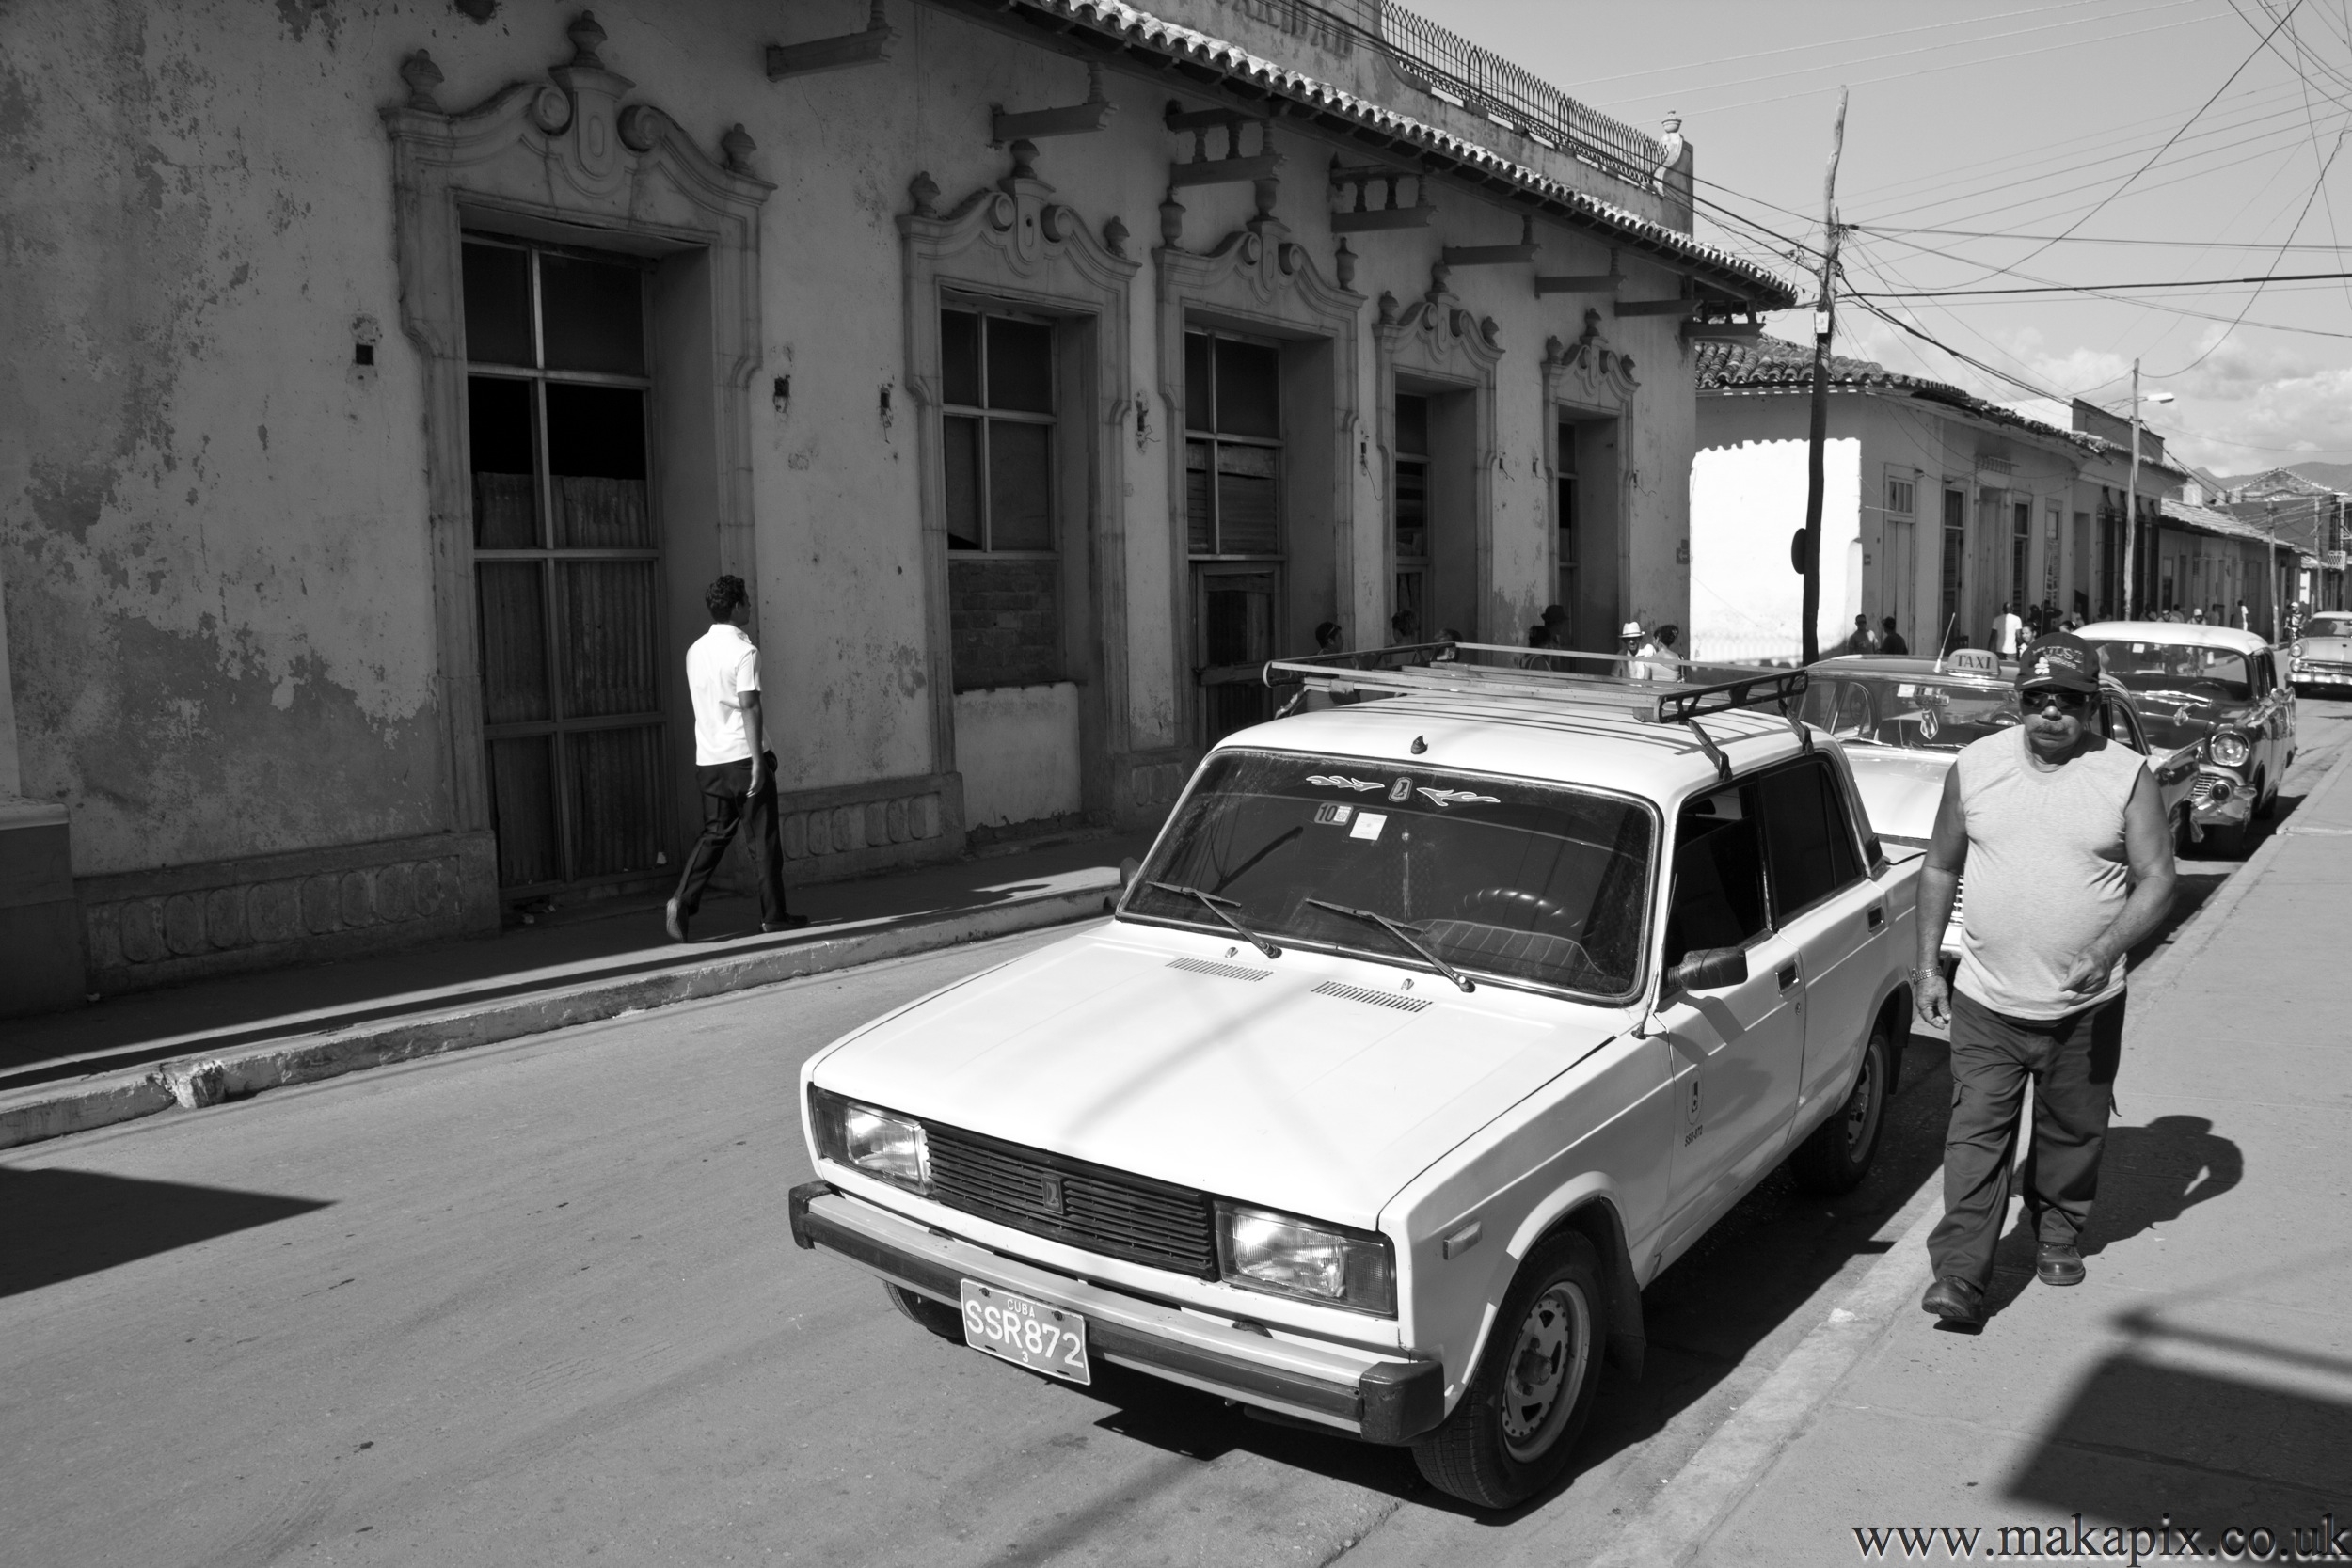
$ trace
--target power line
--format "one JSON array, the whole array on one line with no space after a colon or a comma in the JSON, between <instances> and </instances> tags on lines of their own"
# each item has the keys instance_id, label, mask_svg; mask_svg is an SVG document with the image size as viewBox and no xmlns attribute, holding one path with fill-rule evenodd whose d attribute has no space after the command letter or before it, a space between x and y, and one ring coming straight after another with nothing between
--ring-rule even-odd
<instances>
[{"instance_id":1,"label":"power line","mask_svg":"<svg viewBox=\"0 0 2352 1568\"><path fill-rule=\"evenodd\" d=\"M1849 226L1858 231L1888 238L1919 235L1978 239L2009 239L2026 242L2043 240L2078 244L2200 249L2302 250L2340 253L2352 248L2338 243L2288 244L2283 246L2267 242L2163 239L2144 237L2064 236L1932 228L1905 228L1859 223Z\"/></svg>"},{"instance_id":2,"label":"power line","mask_svg":"<svg viewBox=\"0 0 2352 1568\"><path fill-rule=\"evenodd\" d=\"M2280 282L2331 281L2352 277L2352 270L2296 274L2278 274L2235 277L2089 284L2047 284L2010 288L1965 288L1883 293L1855 297L1942 299L1991 295L2014 295L2037 293L2090 293L2142 290L2192 289Z\"/></svg>"}]
</instances>

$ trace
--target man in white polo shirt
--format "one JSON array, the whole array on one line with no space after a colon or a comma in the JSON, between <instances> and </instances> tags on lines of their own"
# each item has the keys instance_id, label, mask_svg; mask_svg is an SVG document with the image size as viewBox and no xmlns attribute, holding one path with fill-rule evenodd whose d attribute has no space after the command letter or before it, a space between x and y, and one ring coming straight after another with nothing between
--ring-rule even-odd
<instances>
[{"instance_id":1,"label":"man in white polo shirt","mask_svg":"<svg viewBox=\"0 0 2352 1568\"><path fill-rule=\"evenodd\" d=\"M776 932L806 926L808 917L788 914L786 906L774 779L777 759L767 744L761 702L757 649L742 629L748 621L748 596L742 578L730 574L719 577L705 594L711 627L688 649L686 666L695 721L697 776L706 824L665 910L665 924L672 938L684 942L705 890L739 825L748 827L746 845L757 879L763 932Z\"/></svg>"}]
</instances>

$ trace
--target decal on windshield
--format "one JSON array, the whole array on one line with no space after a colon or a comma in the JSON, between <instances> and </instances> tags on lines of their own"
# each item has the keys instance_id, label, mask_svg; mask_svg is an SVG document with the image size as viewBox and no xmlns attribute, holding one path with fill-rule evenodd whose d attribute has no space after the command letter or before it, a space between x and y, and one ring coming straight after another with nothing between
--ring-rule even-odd
<instances>
[{"instance_id":1,"label":"decal on windshield","mask_svg":"<svg viewBox=\"0 0 2352 1568\"><path fill-rule=\"evenodd\" d=\"M1356 816L1348 836L1355 839L1378 840L1387 819L1386 814L1371 813L1359 813Z\"/></svg>"},{"instance_id":2,"label":"decal on windshield","mask_svg":"<svg viewBox=\"0 0 2352 1568\"><path fill-rule=\"evenodd\" d=\"M1402 803L1409 798L1413 786L1411 777L1399 777L1389 789L1388 800L1391 802Z\"/></svg>"},{"instance_id":3,"label":"decal on windshield","mask_svg":"<svg viewBox=\"0 0 2352 1568\"><path fill-rule=\"evenodd\" d=\"M1344 825L1349 822L1355 808L1349 804L1334 802L1322 804L1318 808L1315 819L1318 824Z\"/></svg>"},{"instance_id":4,"label":"decal on windshield","mask_svg":"<svg viewBox=\"0 0 2352 1568\"><path fill-rule=\"evenodd\" d=\"M1359 792L1375 791L1384 787L1375 781L1365 781L1341 775L1317 774L1307 776L1305 782L1311 785L1344 788Z\"/></svg>"},{"instance_id":5,"label":"decal on windshield","mask_svg":"<svg viewBox=\"0 0 2352 1568\"><path fill-rule=\"evenodd\" d=\"M1466 790L1450 790L1421 786L1417 792L1431 800L1433 804L1442 809L1454 804L1480 803L1501 803L1500 798Z\"/></svg>"}]
</instances>

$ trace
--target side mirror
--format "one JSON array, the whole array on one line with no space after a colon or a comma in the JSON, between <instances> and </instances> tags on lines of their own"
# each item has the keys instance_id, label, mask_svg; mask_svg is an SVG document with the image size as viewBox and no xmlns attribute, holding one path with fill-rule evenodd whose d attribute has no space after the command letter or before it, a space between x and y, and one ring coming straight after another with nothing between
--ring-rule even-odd
<instances>
[{"instance_id":1,"label":"side mirror","mask_svg":"<svg viewBox=\"0 0 2352 1568\"><path fill-rule=\"evenodd\" d=\"M1139 868L1139 862L1132 856L1121 859L1119 868L1119 886L1123 889L1131 885Z\"/></svg>"},{"instance_id":2,"label":"side mirror","mask_svg":"<svg viewBox=\"0 0 2352 1568\"><path fill-rule=\"evenodd\" d=\"M1667 976L1668 988L1678 990L1698 991L1723 989L1745 983L1749 975L1746 951L1736 946L1693 950L1671 969Z\"/></svg>"}]
</instances>

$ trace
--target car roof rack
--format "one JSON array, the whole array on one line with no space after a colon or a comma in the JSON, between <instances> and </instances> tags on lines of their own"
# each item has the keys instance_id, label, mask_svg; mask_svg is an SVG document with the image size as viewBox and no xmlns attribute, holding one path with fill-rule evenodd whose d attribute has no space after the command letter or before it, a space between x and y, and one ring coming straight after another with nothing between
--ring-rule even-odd
<instances>
[{"instance_id":1,"label":"car roof rack","mask_svg":"<svg viewBox=\"0 0 2352 1568\"><path fill-rule=\"evenodd\" d=\"M1359 691L1529 699L1619 707L1642 722L1686 725L1726 783L1731 764L1697 721L1709 715L1748 708L1776 707L1808 752L1813 737L1795 711L1810 682L1807 669L1740 671L1734 677L1691 686L1631 677L1624 672L1635 656L1455 641L1438 641L1269 661L1262 673L1268 687L1299 684L1341 694ZM1577 662L1608 665L1606 673L1567 668ZM1543 667L1525 667L1530 657L1547 661ZM1707 673L1727 673L1725 667L1712 667ZM1478 663L1483 657L1509 663Z\"/></svg>"}]
</instances>

